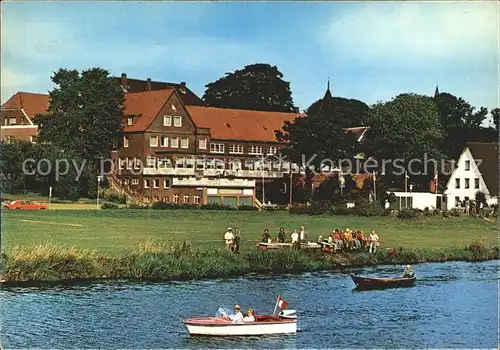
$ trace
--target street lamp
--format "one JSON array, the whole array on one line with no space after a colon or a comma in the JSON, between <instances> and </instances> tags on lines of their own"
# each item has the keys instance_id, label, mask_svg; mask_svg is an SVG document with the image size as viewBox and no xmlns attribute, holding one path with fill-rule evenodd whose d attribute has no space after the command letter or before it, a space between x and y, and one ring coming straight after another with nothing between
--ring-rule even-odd
<instances>
[{"instance_id":1,"label":"street lamp","mask_svg":"<svg viewBox=\"0 0 500 350\"><path fill-rule=\"evenodd\" d=\"M102 181L102 177L103 176L99 175L97 177L97 185L98 183L97 190L97 207L98 211L100 209L99 204L100 185L101 179Z\"/></svg>"}]
</instances>

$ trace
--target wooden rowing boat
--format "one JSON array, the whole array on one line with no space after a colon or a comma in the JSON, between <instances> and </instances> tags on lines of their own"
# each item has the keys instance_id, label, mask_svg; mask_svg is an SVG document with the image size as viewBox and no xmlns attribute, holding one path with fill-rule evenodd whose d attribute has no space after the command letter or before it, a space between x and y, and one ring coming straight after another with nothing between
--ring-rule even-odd
<instances>
[{"instance_id":1,"label":"wooden rowing boat","mask_svg":"<svg viewBox=\"0 0 500 350\"><path fill-rule=\"evenodd\" d=\"M357 288L362 290L373 289L400 288L398 287L410 287L414 285L416 277L408 278L382 278L366 277L351 275L351 277Z\"/></svg>"}]
</instances>

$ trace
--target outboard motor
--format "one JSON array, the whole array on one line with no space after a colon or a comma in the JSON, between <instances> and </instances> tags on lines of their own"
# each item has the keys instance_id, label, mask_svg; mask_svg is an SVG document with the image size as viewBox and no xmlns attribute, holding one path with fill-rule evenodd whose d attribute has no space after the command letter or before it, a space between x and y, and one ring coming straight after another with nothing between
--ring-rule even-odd
<instances>
[{"instance_id":1,"label":"outboard motor","mask_svg":"<svg viewBox=\"0 0 500 350\"><path fill-rule=\"evenodd\" d=\"M280 318L287 319L297 319L296 310L282 310L279 314Z\"/></svg>"}]
</instances>

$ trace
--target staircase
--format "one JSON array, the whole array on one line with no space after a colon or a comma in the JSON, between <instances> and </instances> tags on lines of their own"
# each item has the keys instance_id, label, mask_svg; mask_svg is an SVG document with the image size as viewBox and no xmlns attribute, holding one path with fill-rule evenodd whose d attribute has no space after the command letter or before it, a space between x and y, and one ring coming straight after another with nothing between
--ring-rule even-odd
<instances>
[{"instance_id":1,"label":"staircase","mask_svg":"<svg viewBox=\"0 0 500 350\"><path fill-rule=\"evenodd\" d=\"M132 200L141 203L148 203L148 202L144 196L136 191L129 188L129 187L121 185L115 174L112 173L107 176L108 183L111 189L118 192L119 193L126 196L128 200Z\"/></svg>"}]
</instances>

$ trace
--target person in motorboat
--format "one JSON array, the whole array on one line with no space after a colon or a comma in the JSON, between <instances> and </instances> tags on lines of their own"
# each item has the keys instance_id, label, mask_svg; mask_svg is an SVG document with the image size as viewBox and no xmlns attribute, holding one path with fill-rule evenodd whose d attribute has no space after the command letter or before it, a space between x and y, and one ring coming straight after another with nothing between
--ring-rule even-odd
<instances>
[{"instance_id":1,"label":"person in motorboat","mask_svg":"<svg viewBox=\"0 0 500 350\"><path fill-rule=\"evenodd\" d=\"M255 320L254 313L253 309L248 309L247 314L248 315L243 318L244 323L245 322L254 322Z\"/></svg>"},{"instance_id":2,"label":"person in motorboat","mask_svg":"<svg viewBox=\"0 0 500 350\"><path fill-rule=\"evenodd\" d=\"M244 322L244 318L243 315L240 310L240 306L237 304L235 304L233 308L233 309L235 313L231 318L232 323L240 323Z\"/></svg>"},{"instance_id":3,"label":"person in motorboat","mask_svg":"<svg viewBox=\"0 0 500 350\"><path fill-rule=\"evenodd\" d=\"M228 227L224 236L226 247L226 248L228 251L232 251L232 248L234 237L231 227Z\"/></svg>"},{"instance_id":4,"label":"person in motorboat","mask_svg":"<svg viewBox=\"0 0 500 350\"><path fill-rule=\"evenodd\" d=\"M411 266L407 264L404 271L403 278L413 278L414 276L414 272Z\"/></svg>"}]
</instances>

